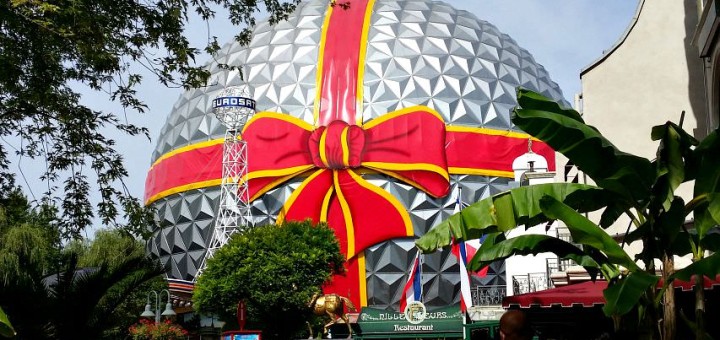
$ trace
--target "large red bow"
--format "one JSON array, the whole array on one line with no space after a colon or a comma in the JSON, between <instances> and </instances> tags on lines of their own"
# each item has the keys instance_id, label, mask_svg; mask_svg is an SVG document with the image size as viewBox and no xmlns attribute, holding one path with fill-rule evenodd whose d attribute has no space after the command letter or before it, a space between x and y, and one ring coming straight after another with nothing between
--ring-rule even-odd
<instances>
[{"instance_id":1,"label":"large red bow","mask_svg":"<svg viewBox=\"0 0 720 340\"><path fill-rule=\"evenodd\" d=\"M414 235L412 223L405 207L387 191L368 182L362 177L363 169L376 171L398 179L436 197L445 196L449 189L449 178L445 153L445 125L440 115L427 107L413 107L391 113L366 123L361 127L336 120L326 126L315 129L306 122L287 115L267 112L258 113L246 126L242 134L248 145L248 184L251 201L288 179L307 173L307 177L286 201L278 219L301 220L309 218L316 222L326 221L331 225L346 227L335 230L348 259L379 242L392 238Z\"/></svg>"}]
</instances>

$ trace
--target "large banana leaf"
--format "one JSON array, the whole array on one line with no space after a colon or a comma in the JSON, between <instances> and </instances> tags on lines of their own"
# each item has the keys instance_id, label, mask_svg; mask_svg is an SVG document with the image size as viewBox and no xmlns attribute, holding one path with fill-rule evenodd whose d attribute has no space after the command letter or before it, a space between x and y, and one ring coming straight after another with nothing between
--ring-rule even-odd
<instances>
[{"instance_id":1,"label":"large banana leaf","mask_svg":"<svg viewBox=\"0 0 720 340\"><path fill-rule=\"evenodd\" d=\"M653 141L661 140L657 152L657 160L653 162L656 167L657 173L657 178L652 190L653 191L651 209L656 209L661 208L665 211L668 211L675 197L675 192L679 185L685 181L685 163L684 159L691 157L692 150L692 146L697 145L698 141L677 125L671 122L668 122L663 125L656 126L652 128L651 137Z\"/></svg>"},{"instance_id":2,"label":"large banana leaf","mask_svg":"<svg viewBox=\"0 0 720 340\"><path fill-rule=\"evenodd\" d=\"M693 160L697 167L696 179L694 189L694 195L696 199L704 200L703 202L696 205L694 211L695 227L698 232L699 239L702 240L710 229L714 226L720 224L720 140L719 131L716 130L704 139L694 151Z\"/></svg>"},{"instance_id":3,"label":"large banana leaf","mask_svg":"<svg viewBox=\"0 0 720 340\"><path fill-rule=\"evenodd\" d=\"M563 154L601 187L617 193L630 202L643 202L648 199L655 176L655 172L650 162L646 159L620 151L595 128L586 124L576 111L562 108L555 102L537 93L527 90L519 89L517 94L519 106L513 110L512 121L522 130L550 145L555 150Z\"/></svg>"},{"instance_id":4,"label":"large banana leaf","mask_svg":"<svg viewBox=\"0 0 720 340\"><path fill-rule=\"evenodd\" d=\"M548 218L560 220L566 224L571 234L573 241L580 244L594 248L603 253L608 258L611 263L622 266L632 271L638 271L639 269L633 260L620 246L616 241L607 234L604 230L569 206L551 196L544 196L540 201L540 205L543 211Z\"/></svg>"},{"instance_id":5,"label":"large banana leaf","mask_svg":"<svg viewBox=\"0 0 720 340\"><path fill-rule=\"evenodd\" d=\"M603 292L606 302L603 308L604 313L609 316L616 315L621 315L625 314L631 310L648 290L656 285L658 281L658 277L643 271L637 271L626 276L609 285Z\"/></svg>"},{"instance_id":6,"label":"large banana leaf","mask_svg":"<svg viewBox=\"0 0 720 340\"><path fill-rule=\"evenodd\" d=\"M589 255L575 245L557 238L539 234L528 234L519 236L498 242L487 247L485 242L478 252L477 252L468 265L469 271L477 271L495 261L506 259L514 255L536 255L540 253L551 252L555 254L562 259L569 259L582 266L594 277L602 267L602 264L609 264L608 258L599 253L594 257Z\"/></svg>"},{"instance_id":7,"label":"large banana leaf","mask_svg":"<svg viewBox=\"0 0 720 340\"><path fill-rule=\"evenodd\" d=\"M716 252L710 256L699 260L682 269L677 271L672 275L670 277L669 282L675 279L686 281L690 281L695 275L702 276L706 276L714 279L720 272L720 253Z\"/></svg>"},{"instance_id":8,"label":"large banana leaf","mask_svg":"<svg viewBox=\"0 0 720 340\"><path fill-rule=\"evenodd\" d=\"M654 224L647 221L625 236L625 242L629 244L641 239L645 236L652 235L653 238L657 240L657 249L653 249L650 244L644 244L643 254L660 258L662 254L658 251L664 249L671 250L679 246L677 250L682 251L684 246L675 244L676 238L681 235L681 231L685 220L685 211L684 200L680 197L675 196L668 211L661 211L654 220ZM686 236L682 239L686 241L691 241Z\"/></svg>"},{"instance_id":9,"label":"large banana leaf","mask_svg":"<svg viewBox=\"0 0 720 340\"><path fill-rule=\"evenodd\" d=\"M480 238L484 234L508 231L520 225L531 227L540 223L550 221L544 215L540 206L540 198L550 196L562 201L581 212L594 211L606 205L617 198L614 194L594 186L574 183L550 183L517 188L486 198L471 205L442 222L416 241L418 248L427 253L451 244L453 239L467 240Z\"/></svg>"},{"instance_id":10,"label":"large banana leaf","mask_svg":"<svg viewBox=\"0 0 720 340\"><path fill-rule=\"evenodd\" d=\"M0 310L0 336L5 337L7 338L12 337L16 334L7 316L2 309L1 307Z\"/></svg>"}]
</instances>

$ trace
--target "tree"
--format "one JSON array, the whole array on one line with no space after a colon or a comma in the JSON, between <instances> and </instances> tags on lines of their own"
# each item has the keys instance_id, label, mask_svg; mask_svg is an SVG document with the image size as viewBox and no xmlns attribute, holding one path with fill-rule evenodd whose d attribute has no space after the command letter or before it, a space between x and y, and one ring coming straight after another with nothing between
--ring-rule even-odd
<instances>
[{"instance_id":1,"label":"tree","mask_svg":"<svg viewBox=\"0 0 720 340\"><path fill-rule=\"evenodd\" d=\"M128 299L134 295L140 295L146 291L138 292L148 282L159 277L164 271L157 262L144 254L142 243L119 231L100 231L95 242L89 243L76 242L64 247L58 241L61 233L50 221L56 220L48 216L44 219L31 217L43 216L42 209L30 209L24 196L12 196L0 199L9 209L0 207L0 289L0 304L15 328L18 339L40 339L113 338L119 328L126 334L127 327L134 321L144 302L144 298ZM10 220L4 211L16 211L11 216L22 217L19 222ZM136 305L127 307L130 311L120 309L134 300ZM133 320L123 316L128 313L134 313ZM27 210L21 214L22 206Z\"/></svg>"},{"instance_id":2,"label":"tree","mask_svg":"<svg viewBox=\"0 0 720 340\"><path fill-rule=\"evenodd\" d=\"M659 297L666 297L663 338L674 339L674 307L671 303L674 290L667 288L675 278L686 280L704 275L714 277L720 272L720 254L714 253L705 259L705 251L716 251L720 248L716 238L708 235L720 222L720 143L717 129L700 143L672 122L653 128L651 138L660 142L656 160L652 161L620 151L594 128L585 124L579 114L530 91L518 90L519 107L513 110L512 121L521 129L546 143L565 156L594 181L596 185L557 183L517 188L477 202L439 225L416 242L421 251L428 252L450 244L453 238L470 239L489 236L470 263L469 270L476 270L493 261L515 255L525 255L552 252L564 259L570 259L585 267L594 278L600 272L610 283L604 293L606 304L603 311L617 321L631 311L637 312L638 320L642 320L646 333L638 336L659 337L661 332L655 327L660 318ZM583 245L582 249L559 239L543 235L527 235L506 239L503 233L521 225L529 227L552 220L562 220L567 226L575 242ZM638 257L645 264L642 269L604 230L625 213L631 221L625 242L640 240L644 247ZM704 336L702 325L704 307L702 297L703 286L700 279L697 288L696 322L698 339ZM686 203L674 193L681 183L695 180L694 198ZM694 264L674 272L672 256L692 253ZM655 260L663 260L664 289L656 293ZM603 213L598 223L591 221L581 213L602 209ZM690 212L695 214L695 229L688 230L683 223Z\"/></svg>"},{"instance_id":3,"label":"tree","mask_svg":"<svg viewBox=\"0 0 720 340\"><path fill-rule=\"evenodd\" d=\"M105 265L116 268L124 266L128 258L146 258L144 243L129 236L121 231L109 229L97 231L92 242L77 242L77 246L70 246L78 256L78 268L100 268ZM147 303L148 294L152 291L159 291L168 288L168 284L163 275L164 271L157 272L153 277L129 291L116 306L112 312L112 322L103 328L102 339L124 339L128 333L129 327L138 321L138 317ZM156 264L149 267L159 269ZM124 286L125 282L118 285Z\"/></svg>"},{"instance_id":4,"label":"tree","mask_svg":"<svg viewBox=\"0 0 720 340\"><path fill-rule=\"evenodd\" d=\"M319 292L322 284L331 278L332 274L342 272L344 261L338 242L332 230L324 224L314 225L308 221L256 227L242 233L235 234L227 244L218 250L208 262L205 270L195 286L193 301L195 308L201 313L219 315L228 322L234 320L238 302L244 299L248 307L248 325L255 329L263 329L263 339L290 339L300 330L305 329L305 321L310 319L311 311L307 305L314 293Z\"/></svg>"},{"instance_id":5,"label":"tree","mask_svg":"<svg viewBox=\"0 0 720 340\"><path fill-rule=\"evenodd\" d=\"M256 0L161 0L139 1L89 0L10 0L0 2L0 62L3 66L0 81L0 189L11 189L15 175L8 168L11 148L21 157L40 158L46 165L41 180L49 182L46 197L58 203L64 217L58 221L62 237L67 239L80 237L95 214L106 224L115 224L118 216L124 213L131 231L140 233L150 216L128 192L122 181L127 174L122 157L114 148L115 141L106 133L114 129L131 136L147 134L147 130L130 122L126 113L144 113L146 108L135 89L144 79L136 70L145 69L156 75L164 86L196 87L205 84L209 74L209 70L195 64L195 59L204 49L193 47L185 36L186 23L192 13L207 21L215 15L213 8L221 7L227 9L231 23L248 27L255 25L254 16L261 10ZM265 9L272 23L285 19L299 1L264 0ZM83 104L79 88L84 88L119 104L118 112L109 112ZM99 202L94 209L90 199L91 180L95 177L100 195ZM215 38L210 38L204 51L212 54L220 48ZM243 43L249 41L251 31L247 27L236 37ZM17 148L7 141L17 140Z\"/></svg>"}]
</instances>

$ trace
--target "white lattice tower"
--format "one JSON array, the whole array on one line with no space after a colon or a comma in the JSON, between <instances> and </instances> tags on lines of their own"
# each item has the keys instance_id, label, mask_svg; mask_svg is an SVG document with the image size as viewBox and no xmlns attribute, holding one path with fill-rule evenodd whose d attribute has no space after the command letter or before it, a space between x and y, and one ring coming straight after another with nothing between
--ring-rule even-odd
<instances>
[{"instance_id":1,"label":"white lattice tower","mask_svg":"<svg viewBox=\"0 0 720 340\"><path fill-rule=\"evenodd\" d=\"M232 234L254 226L254 221L252 215L247 182L242 180L247 173L248 157L246 142L241 138L241 132L248 119L255 113L255 102L252 98L252 92L247 85L226 88L221 91L213 102L213 110L215 115L227 128L223 145L222 178L218 209L216 214L214 231L205 256L195 279L199 277L204 269L208 259L213 257L216 250L227 244Z\"/></svg>"}]
</instances>

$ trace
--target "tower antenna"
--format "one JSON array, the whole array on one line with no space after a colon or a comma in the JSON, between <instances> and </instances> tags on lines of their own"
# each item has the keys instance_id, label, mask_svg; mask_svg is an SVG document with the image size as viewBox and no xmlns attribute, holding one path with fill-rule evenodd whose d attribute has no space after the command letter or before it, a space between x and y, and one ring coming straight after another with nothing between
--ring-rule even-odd
<instances>
[{"instance_id":1,"label":"tower antenna","mask_svg":"<svg viewBox=\"0 0 720 340\"><path fill-rule=\"evenodd\" d=\"M223 149L221 189L213 234L197 275L194 276L195 282L205 268L207 260L213 257L215 252L227 243L233 234L254 227L254 220L252 214L247 180L248 166L248 159L247 144L241 135L243 128L247 122L256 112L255 108L256 102L252 98L252 91L248 85L242 85L224 88L212 102L214 116L226 127Z\"/></svg>"}]
</instances>

